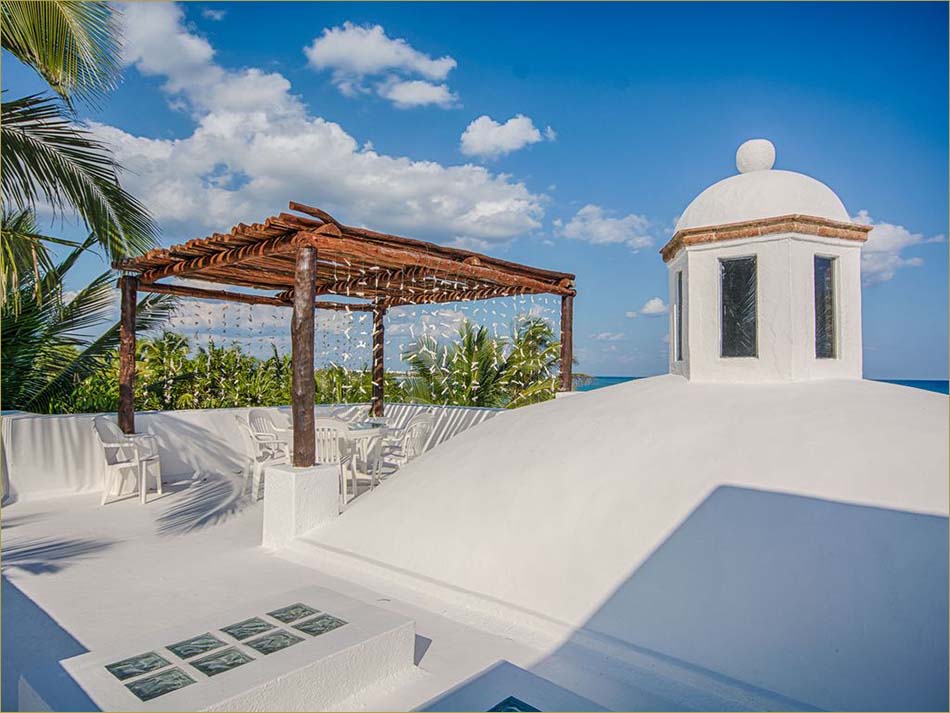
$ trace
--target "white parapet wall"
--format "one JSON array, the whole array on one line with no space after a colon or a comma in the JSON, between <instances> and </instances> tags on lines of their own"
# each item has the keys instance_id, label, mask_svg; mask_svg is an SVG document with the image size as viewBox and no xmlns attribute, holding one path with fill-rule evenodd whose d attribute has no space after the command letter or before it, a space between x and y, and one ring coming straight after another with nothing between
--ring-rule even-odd
<instances>
[{"instance_id":1,"label":"white parapet wall","mask_svg":"<svg viewBox=\"0 0 950 713\"><path fill-rule=\"evenodd\" d=\"M3 502L100 491L105 467L102 449L93 431L92 420L96 414L46 415L12 411L0 417L2 433L2 468ZM244 440L234 417L247 417L248 408L137 412L136 429L156 435L163 479L170 481L191 477L200 472L240 472L246 461L244 455L250 447ZM402 427L416 412L431 411L436 415L436 426L426 448L431 448L499 413L499 409L491 409L413 404L387 404L386 413L395 428ZM369 404L316 405L316 415L352 419L368 413ZM267 408L281 418L290 419L290 407Z\"/></svg>"}]
</instances>

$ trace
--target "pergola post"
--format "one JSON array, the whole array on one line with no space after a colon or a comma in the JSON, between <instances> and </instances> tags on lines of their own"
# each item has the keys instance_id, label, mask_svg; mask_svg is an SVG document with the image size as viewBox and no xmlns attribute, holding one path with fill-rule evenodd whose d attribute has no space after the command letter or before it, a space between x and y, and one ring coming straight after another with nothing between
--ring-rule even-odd
<instances>
[{"instance_id":1,"label":"pergola post","mask_svg":"<svg viewBox=\"0 0 950 713\"><path fill-rule=\"evenodd\" d=\"M573 390L572 372L573 350L573 295L561 295L561 333L560 380L559 391L564 392Z\"/></svg>"},{"instance_id":2,"label":"pergola post","mask_svg":"<svg viewBox=\"0 0 950 713\"><path fill-rule=\"evenodd\" d=\"M316 261L316 249L310 246L302 246L297 249L295 272L293 310L291 326L292 348L292 411L294 438L293 463L294 467L311 467L315 464L314 398L315 394L314 371L314 328Z\"/></svg>"},{"instance_id":3,"label":"pergola post","mask_svg":"<svg viewBox=\"0 0 950 713\"><path fill-rule=\"evenodd\" d=\"M119 360L119 390L118 425L125 434L135 433L134 416L134 396L136 333L136 314L138 277L124 276L119 279L121 298Z\"/></svg>"},{"instance_id":4,"label":"pergola post","mask_svg":"<svg viewBox=\"0 0 950 713\"><path fill-rule=\"evenodd\" d=\"M372 368L372 393L371 412L372 416L380 417L384 415L384 318L386 310L379 300L374 304L373 315Z\"/></svg>"}]
</instances>

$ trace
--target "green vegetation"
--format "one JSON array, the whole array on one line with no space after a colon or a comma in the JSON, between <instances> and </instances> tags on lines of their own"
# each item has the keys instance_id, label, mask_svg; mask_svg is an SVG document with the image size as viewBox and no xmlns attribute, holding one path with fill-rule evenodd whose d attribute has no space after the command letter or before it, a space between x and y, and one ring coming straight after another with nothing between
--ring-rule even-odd
<instances>
[{"instance_id":1,"label":"green vegetation","mask_svg":"<svg viewBox=\"0 0 950 713\"><path fill-rule=\"evenodd\" d=\"M490 338L485 328L462 323L457 339L440 341L430 337L418 340L403 354L411 369L405 374L385 373L386 401L513 408L553 398L556 387L558 346L551 329L543 320L521 319L511 339ZM274 352L264 360L244 353L238 345L220 346L211 342L193 352L186 337L166 330L155 338L138 340L137 353L136 406L138 410L162 410L286 405L290 403L291 369L290 356ZM26 408L57 413L115 411L118 404L118 356L113 344L92 370L73 369L66 377L51 379L69 388L45 389L43 398L7 402L4 388L4 408ZM355 371L334 365L315 371L316 403L367 403L372 396L371 373L367 365Z\"/></svg>"}]
</instances>

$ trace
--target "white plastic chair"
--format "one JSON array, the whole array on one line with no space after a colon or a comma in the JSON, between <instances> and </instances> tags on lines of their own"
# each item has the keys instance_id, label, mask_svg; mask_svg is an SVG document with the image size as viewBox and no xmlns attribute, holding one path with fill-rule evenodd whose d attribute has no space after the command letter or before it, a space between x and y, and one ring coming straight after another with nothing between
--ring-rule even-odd
<instances>
[{"instance_id":1,"label":"white plastic chair","mask_svg":"<svg viewBox=\"0 0 950 713\"><path fill-rule=\"evenodd\" d=\"M147 479L149 468L153 469L156 485L157 494L162 495L161 467L154 436L146 433L134 434L125 434L110 417L102 415L93 418L93 429L102 446L107 469L100 505L106 504L113 492L120 494L127 475L131 474L138 489L141 504L146 504L148 486Z\"/></svg>"},{"instance_id":2,"label":"white plastic chair","mask_svg":"<svg viewBox=\"0 0 950 713\"><path fill-rule=\"evenodd\" d=\"M269 465L284 464L291 462L289 448L286 443L266 438L258 439L246 419L237 414L235 418L242 434L251 447L250 451L246 453L247 462L243 472L246 490L248 479L251 484L251 496L256 500L261 499L261 492L264 468Z\"/></svg>"},{"instance_id":3,"label":"white plastic chair","mask_svg":"<svg viewBox=\"0 0 950 713\"><path fill-rule=\"evenodd\" d=\"M319 463L336 464L340 466L339 482L340 486L341 508L346 502L346 490L344 476L344 466L350 470L354 498L357 493L357 477L355 465L354 449L349 437L349 429L347 423L338 419L322 417L314 420L316 452L316 459Z\"/></svg>"},{"instance_id":4,"label":"white plastic chair","mask_svg":"<svg viewBox=\"0 0 950 713\"><path fill-rule=\"evenodd\" d=\"M405 428L388 438L386 444L391 451L391 457L398 465L402 466L423 453L429 438L435 427L435 417L429 413L421 413L412 417Z\"/></svg>"},{"instance_id":5,"label":"white plastic chair","mask_svg":"<svg viewBox=\"0 0 950 713\"><path fill-rule=\"evenodd\" d=\"M263 409L251 409L248 413L247 421L255 441L260 444L264 444L265 448L273 452L273 457L279 457L280 452L289 459L292 447L293 431L292 427L283 427L277 426L270 412Z\"/></svg>"}]
</instances>

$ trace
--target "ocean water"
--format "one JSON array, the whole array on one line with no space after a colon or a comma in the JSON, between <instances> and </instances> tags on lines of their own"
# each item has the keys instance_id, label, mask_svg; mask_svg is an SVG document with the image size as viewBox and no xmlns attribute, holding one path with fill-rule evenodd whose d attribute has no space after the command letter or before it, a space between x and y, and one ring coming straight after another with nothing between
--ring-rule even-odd
<instances>
[{"instance_id":1,"label":"ocean water","mask_svg":"<svg viewBox=\"0 0 950 713\"><path fill-rule=\"evenodd\" d=\"M876 380L886 383L895 384L945 394L950 393L950 381L946 380ZM642 377L595 376L590 379L589 383L581 384L576 386L576 391L588 391L634 380Z\"/></svg>"}]
</instances>

